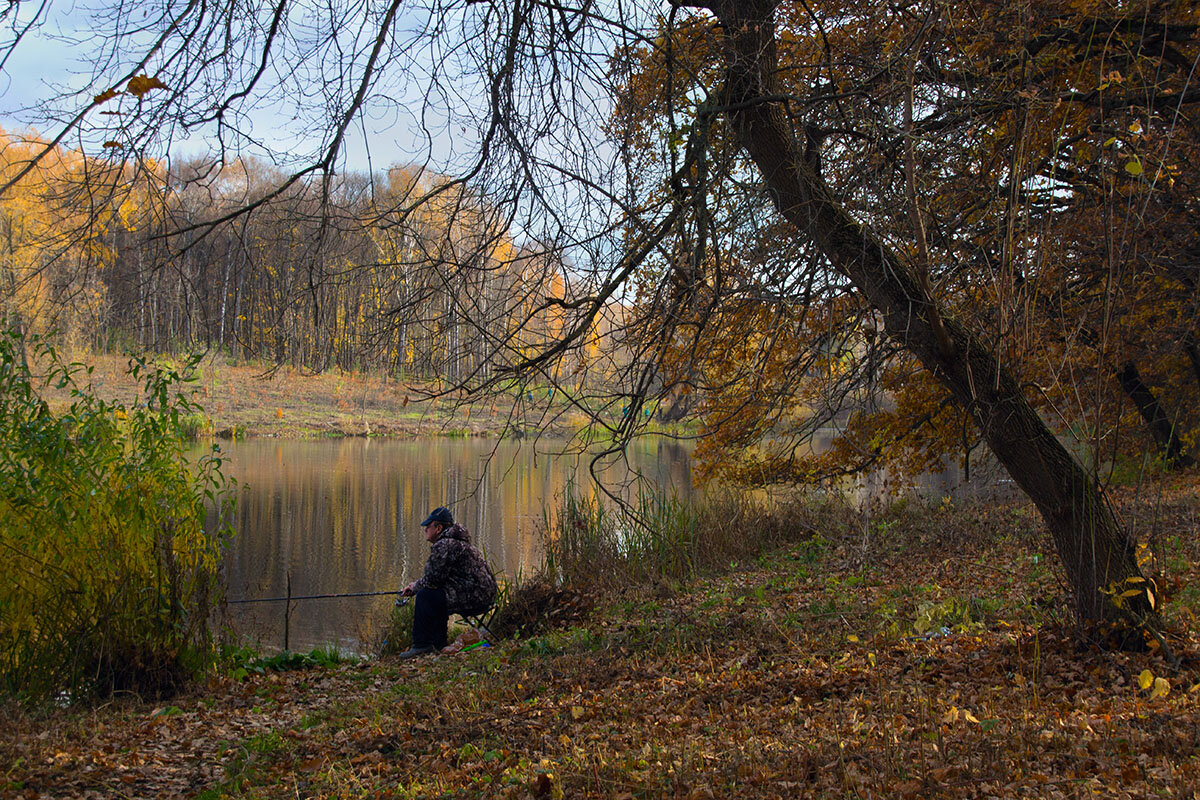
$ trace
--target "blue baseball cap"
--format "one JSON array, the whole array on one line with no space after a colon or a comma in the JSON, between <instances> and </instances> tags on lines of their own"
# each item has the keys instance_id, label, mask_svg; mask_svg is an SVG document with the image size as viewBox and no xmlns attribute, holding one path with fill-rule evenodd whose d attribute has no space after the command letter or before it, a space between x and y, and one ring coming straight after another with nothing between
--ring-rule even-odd
<instances>
[{"instance_id":1,"label":"blue baseball cap","mask_svg":"<svg viewBox=\"0 0 1200 800\"><path fill-rule=\"evenodd\" d=\"M448 508L444 507L439 507L434 509L420 525L424 527L434 522L440 523L444 525L449 526L454 524L454 520L452 515Z\"/></svg>"}]
</instances>

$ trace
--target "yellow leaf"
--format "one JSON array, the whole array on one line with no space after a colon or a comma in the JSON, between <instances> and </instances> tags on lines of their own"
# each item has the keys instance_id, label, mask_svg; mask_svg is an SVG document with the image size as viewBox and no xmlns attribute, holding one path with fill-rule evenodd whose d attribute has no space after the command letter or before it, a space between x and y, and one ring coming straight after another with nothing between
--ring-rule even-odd
<instances>
[{"instance_id":1,"label":"yellow leaf","mask_svg":"<svg viewBox=\"0 0 1200 800\"><path fill-rule=\"evenodd\" d=\"M1142 165L1136 159L1125 163L1125 171L1130 175L1134 177L1140 176L1143 171Z\"/></svg>"},{"instance_id":2,"label":"yellow leaf","mask_svg":"<svg viewBox=\"0 0 1200 800\"><path fill-rule=\"evenodd\" d=\"M574 720L578 720L582 718L585 713L585 709L580 706L576 705L571 707L571 715Z\"/></svg>"},{"instance_id":3,"label":"yellow leaf","mask_svg":"<svg viewBox=\"0 0 1200 800\"><path fill-rule=\"evenodd\" d=\"M1153 684L1155 679L1153 673L1149 670L1145 668L1138 677L1138 684L1140 688L1144 690L1148 688Z\"/></svg>"},{"instance_id":4,"label":"yellow leaf","mask_svg":"<svg viewBox=\"0 0 1200 800\"><path fill-rule=\"evenodd\" d=\"M1150 607L1153 609L1156 607L1156 599L1154 594L1149 587L1148 589L1147 587L1146 592Z\"/></svg>"},{"instance_id":5,"label":"yellow leaf","mask_svg":"<svg viewBox=\"0 0 1200 800\"><path fill-rule=\"evenodd\" d=\"M964 711L963 714L964 719L969 722L978 724L979 720L972 714L968 711Z\"/></svg>"},{"instance_id":6,"label":"yellow leaf","mask_svg":"<svg viewBox=\"0 0 1200 800\"><path fill-rule=\"evenodd\" d=\"M856 643L860 640L856 635L852 634L847 636L847 640L852 643Z\"/></svg>"},{"instance_id":7,"label":"yellow leaf","mask_svg":"<svg viewBox=\"0 0 1200 800\"><path fill-rule=\"evenodd\" d=\"M875 667L877 662L875 653L868 653L868 660L871 666Z\"/></svg>"},{"instance_id":8,"label":"yellow leaf","mask_svg":"<svg viewBox=\"0 0 1200 800\"><path fill-rule=\"evenodd\" d=\"M1170 684L1168 680L1162 677L1158 677L1154 679L1153 689L1150 696L1150 699L1154 699L1158 697L1164 697L1168 695L1170 691Z\"/></svg>"},{"instance_id":9,"label":"yellow leaf","mask_svg":"<svg viewBox=\"0 0 1200 800\"><path fill-rule=\"evenodd\" d=\"M941 720L943 724L950 723L957 721L959 712L956 706L952 706L943 716Z\"/></svg>"},{"instance_id":10,"label":"yellow leaf","mask_svg":"<svg viewBox=\"0 0 1200 800\"><path fill-rule=\"evenodd\" d=\"M1138 589L1133 589L1131 590L1127 590L1121 593L1120 597L1124 598L1128 598L1137 596L1143 593Z\"/></svg>"},{"instance_id":11,"label":"yellow leaf","mask_svg":"<svg viewBox=\"0 0 1200 800\"><path fill-rule=\"evenodd\" d=\"M149 77L145 75L138 75L130 79L127 88L128 92L139 98L140 98L153 89L163 88L167 88L166 84L156 77Z\"/></svg>"}]
</instances>

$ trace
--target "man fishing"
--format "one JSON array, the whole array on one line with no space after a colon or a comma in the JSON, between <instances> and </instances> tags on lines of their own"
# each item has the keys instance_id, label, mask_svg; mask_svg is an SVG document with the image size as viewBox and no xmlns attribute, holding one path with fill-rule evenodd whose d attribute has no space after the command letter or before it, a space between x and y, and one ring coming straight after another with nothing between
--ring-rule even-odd
<instances>
[{"instance_id":1,"label":"man fishing","mask_svg":"<svg viewBox=\"0 0 1200 800\"><path fill-rule=\"evenodd\" d=\"M439 651L447 645L447 628L450 614L473 616L486 612L495 602L498 590L495 578L480 552L471 544L468 530L455 522L448 508L438 507L421 523L430 546L430 552L422 577L404 588L401 595L415 598L411 648L399 655L400 659L409 659Z\"/></svg>"}]
</instances>

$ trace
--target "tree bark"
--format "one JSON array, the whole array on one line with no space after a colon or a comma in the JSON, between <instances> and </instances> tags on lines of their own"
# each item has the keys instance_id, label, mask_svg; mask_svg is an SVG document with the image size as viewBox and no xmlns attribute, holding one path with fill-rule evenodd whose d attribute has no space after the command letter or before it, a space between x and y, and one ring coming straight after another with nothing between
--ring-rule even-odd
<instances>
[{"instance_id":1,"label":"tree bark","mask_svg":"<svg viewBox=\"0 0 1200 800\"><path fill-rule=\"evenodd\" d=\"M1134 362L1128 360L1117 374L1118 381L1128 398L1132 401L1150 430L1168 465L1172 467L1189 467L1195 465L1195 460L1186 451L1178 436L1176 427L1172 424L1152 390L1144 383Z\"/></svg>"},{"instance_id":2,"label":"tree bark","mask_svg":"<svg viewBox=\"0 0 1200 800\"><path fill-rule=\"evenodd\" d=\"M992 352L958 321L943 315L911 266L841 208L824 182L803 157L803 144L798 141L777 85L777 56L773 0L716 0L708 4L723 27L727 64L728 113L742 144L756 164L778 209L865 297L882 316L887 332L917 357L974 417L992 451L1042 513L1069 578L1080 623L1110 619L1119 613L1104 589L1139 575L1132 541L1123 531L1097 483L1059 441L1023 395L1014 379ZM1144 596L1129 599L1136 612L1148 614L1151 610Z\"/></svg>"}]
</instances>

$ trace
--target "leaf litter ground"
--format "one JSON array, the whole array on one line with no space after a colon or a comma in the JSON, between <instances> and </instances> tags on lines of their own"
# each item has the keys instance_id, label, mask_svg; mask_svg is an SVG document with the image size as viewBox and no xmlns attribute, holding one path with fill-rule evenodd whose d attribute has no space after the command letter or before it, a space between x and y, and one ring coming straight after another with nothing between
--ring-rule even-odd
<instances>
[{"instance_id":1,"label":"leaf litter ground","mask_svg":"<svg viewBox=\"0 0 1200 800\"><path fill-rule=\"evenodd\" d=\"M588 613L557 609L565 627L494 648L409 662L390 660L213 681L164 707L123 700L90 710L25 711L9 708L0 738L0 794L15 797L716 797L736 790L738 797L1165 797L1194 798L1200 783L1200 643L1194 633L1200 590L1196 568L1198 506L1193 487L1160 490L1153 503L1129 501L1125 515L1149 535L1162 586L1169 594L1167 643L1136 654L1079 645L1070 628L1067 599L1035 514L1022 504L956 509L900 506L685 586L629 589L595 598Z\"/></svg>"}]
</instances>

